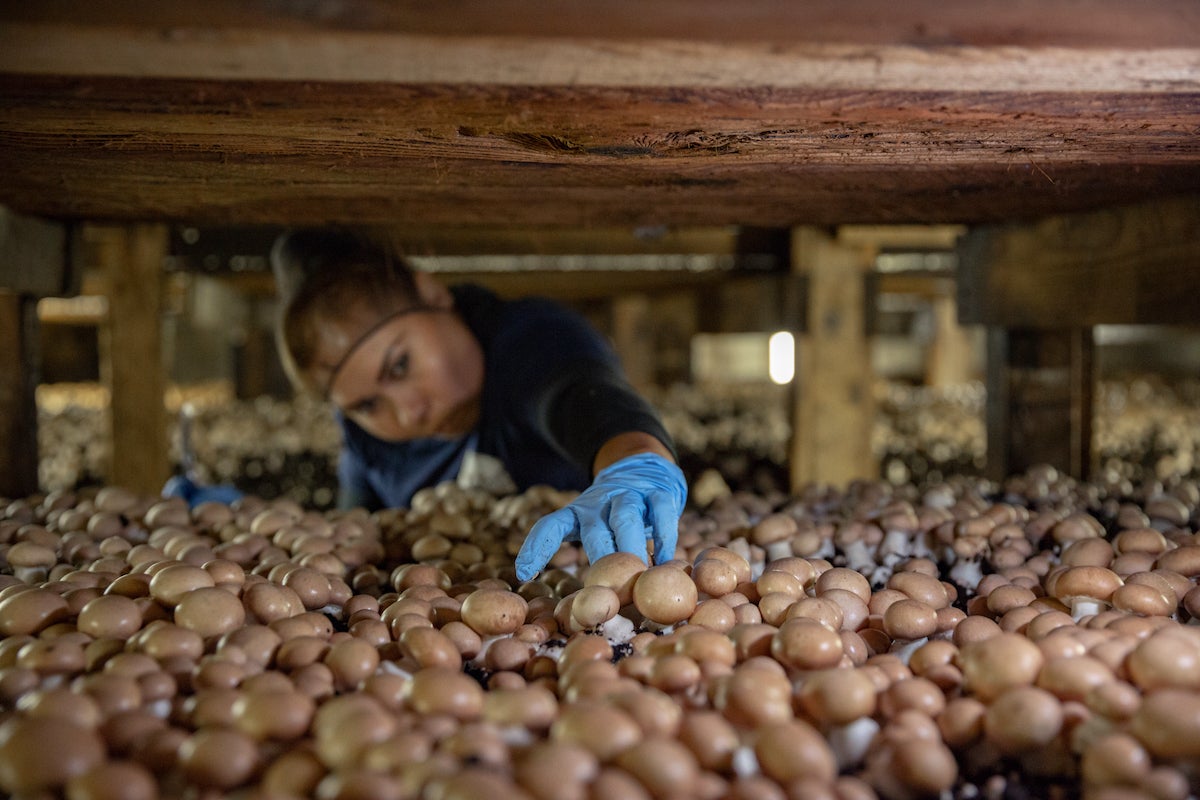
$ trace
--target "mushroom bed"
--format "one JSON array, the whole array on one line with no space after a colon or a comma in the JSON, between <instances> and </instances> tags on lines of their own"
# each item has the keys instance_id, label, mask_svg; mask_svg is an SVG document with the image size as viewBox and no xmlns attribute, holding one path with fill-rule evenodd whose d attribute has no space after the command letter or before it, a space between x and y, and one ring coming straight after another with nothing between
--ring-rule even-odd
<instances>
[{"instance_id":1,"label":"mushroom bed","mask_svg":"<svg viewBox=\"0 0 1200 800\"><path fill-rule=\"evenodd\" d=\"M1195 532L1200 493L1194 482L1085 484L1040 467L1000 485L972 479L917 488L869 481L786 494L727 494L684 514L675 560L649 568L627 553L587 563L576 545L565 545L538 580L518 583L512 561L531 522L571 497L542 487L502 499L448 484L418 493L410 510L315 512L284 499L187 506L110 487L0 501L0 789L24 798L279 797L374 798L713 798L1144 798L1182 800L1200 789L1200 540Z\"/></svg>"}]
</instances>

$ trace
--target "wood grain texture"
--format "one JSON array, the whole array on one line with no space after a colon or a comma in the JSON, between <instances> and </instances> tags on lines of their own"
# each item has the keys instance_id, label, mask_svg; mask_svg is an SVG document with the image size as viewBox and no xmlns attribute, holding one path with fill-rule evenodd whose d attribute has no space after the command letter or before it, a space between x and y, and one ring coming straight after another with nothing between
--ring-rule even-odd
<instances>
[{"instance_id":1,"label":"wood grain texture","mask_svg":"<svg viewBox=\"0 0 1200 800\"><path fill-rule=\"evenodd\" d=\"M971 222L1023 219L1196 190L1200 179L1200 8L1190 0L1077 0L940 2L717 0L594 3L583 0L457 0L435 4L356 0L331 3L218 0L178 7L141 0L82 4L55 0L36 4L0 3L0 168L5 172L0 204L50 217L258 224L378 223L430 228L592 227Z\"/></svg>"},{"instance_id":2,"label":"wood grain texture","mask_svg":"<svg viewBox=\"0 0 1200 800\"><path fill-rule=\"evenodd\" d=\"M101 379L110 394L109 434L112 445L108 482L140 492L157 494L169 475L167 423L164 402L166 386L161 326L163 279L162 263L166 253L167 234L162 224L89 226L86 235L91 262L106 278L109 313L101 332Z\"/></svg>"},{"instance_id":3,"label":"wood grain texture","mask_svg":"<svg viewBox=\"0 0 1200 800\"><path fill-rule=\"evenodd\" d=\"M962 239L958 287L961 319L964 323L1029 328L1089 327L1100 324L1194 324L1200 317L1200 299L1195 290L1197 265L1200 261L1200 195L1081 214L1051 216L1034 224L986 226L973 231Z\"/></svg>"},{"instance_id":4,"label":"wood grain texture","mask_svg":"<svg viewBox=\"0 0 1200 800\"><path fill-rule=\"evenodd\" d=\"M333 221L421 226L568 227L737 224L787 228L797 224L974 222L1033 217L1194 190L1200 186L1200 94L847 91L772 88L704 89L472 86L0 76L0 167L6 176L0 202L29 213L71 218L180 220L212 224L316 224Z\"/></svg>"},{"instance_id":5,"label":"wood grain texture","mask_svg":"<svg viewBox=\"0 0 1200 800\"><path fill-rule=\"evenodd\" d=\"M40 380L40 341L35 298L0 289L0 341L5 342L0 348L0 498L16 498L29 496L38 490L38 458L36 388Z\"/></svg>"},{"instance_id":6,"label":"wood grain texture","mask_svg":"<svg viewBox=\"0 0 1200 800\"><path fill-rule=\"evenodd\" d=\"M70 0L44 0L35 4L8 0L0 5L0 18L23 23L120 26L171 31L190 28L402 32L440 36L577 37L636 40L658 38L728 41L905 43L922 46L953 44L1045 46L1049 45L1133 47L1192 44L1200 37L1200 8L1191 0L1143 0L1135 5L1122 0L913 0L898 4L892 0L742 0L736 4L723 0L605 0L443 0L434 4L388 0L342 0L322 3L281 0L207 0L203 3L169 4L146 0L107 0L83 4Z\"/></svg>"},{"instance_id":7,"label":"wood grain texture","mask_svg":"<svg viewBox=\"0 0 1200 800\"><path fill-rule=\"evenodd\" d=\"M998 481L1038 465L1048 464L1077 479L1087 480L1093 466L1091 450L1095 388L1093 335L1090 328L1029 329L991 327L987 329L988 347L986 424L988 434L986 476Z\"/></svg>"}]
</instances>

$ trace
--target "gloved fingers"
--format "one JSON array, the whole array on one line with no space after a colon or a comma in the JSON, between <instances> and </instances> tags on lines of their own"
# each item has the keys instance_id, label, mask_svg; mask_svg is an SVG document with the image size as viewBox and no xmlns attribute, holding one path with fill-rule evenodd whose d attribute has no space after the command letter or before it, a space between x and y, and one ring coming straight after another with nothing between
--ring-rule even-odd
<instances>
[{"instance_id":1,"label":"gloved fingers","mask_svg":"<svg viewBox=\"0 0 1200 800\"><path fill-rule=\"evenodd\" d=\"M530 580L542 570L564 541L575 532L577 522L570 506L553 512L540 519L532 526L521 547L516 559L516 569L518 578L523 581Z\"/></svg>"},{"instance_id":2,"label":"gloved fingers","mask_svg":"<svg viewBox=\"0 0 1200 800\"><path fill-rule=\"evenodd\" d=\"M614 495L608 517L614 536L617 551L632 553L640 557L643 561L647 560L645 513L645 501L634 492L625 492Z\"/></svg>"},{"instance_id":3,"label":"gloved fingers","mask_svg":"<svg viewBox=\"0 0 1200 800\"><path fill-rule=\"evenodd\" d=\"M161 493L163 497L179 497L190 502L197 489L196 484L186 476L182 475L174 475L166 481Z\"/></svg>"},{"instance_id":4,"label":"gloved fingers","mask_svg":"<svg viewBox=\"0 0 1200 800\"><path fill-rule=\"evenodd\" d=\"M663 492L655 492L648 497L649 513L655 550L655 563L661 563L672 560L675 556L678 534L678 524L682 510L670 494Z\"/></svg>"},{"instance_id":5,"label":"gloved fingers","mask_svg":"<svg viewBox=\"0 0 1200 800\"><path fill-rule=\"evenodd\" d=\"M603 557L616 551L616 545L613 533L603 515L603 505L598 507L592 503L580 503L573 506L579 521L580 539L588 558L589 562L593 563Z\"/></svg>"},{"instance_id":6,"label":"gloved fingers","mask_svg":"<svg viewBox=\"0 0 1200 800\"><path fill-rule=\"evenodd\" d=\"M193 507L205 502L214 502L229 505L240 499L244 496L242 492L232 485L224 484L219 484L213 486L203 487L197 491L191 501Z\"/></svg>"}]
</instances>

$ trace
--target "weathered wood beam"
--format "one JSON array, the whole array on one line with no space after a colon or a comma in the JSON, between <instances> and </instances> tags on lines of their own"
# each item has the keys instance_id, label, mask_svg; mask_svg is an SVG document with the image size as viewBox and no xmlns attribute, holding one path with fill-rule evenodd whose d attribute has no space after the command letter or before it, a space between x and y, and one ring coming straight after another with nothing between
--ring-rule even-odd
<instances>
[{"instance_id":1,"label":"weathered wood beam","mask_svg":"<svg viewBox=\"0 0 1200 800\"><path fill-rule=\"evenodd\" d=\"M629 0L603 4L538 2L460 2L441 8L382 2L346 2L333 9L302 4L209 2L180 11L149 0L120 0L103 4L51 3L3 5L0 65L31 74L60 74L535 85L712 86L856 85L860 88L922 88L922 78L944 86L1036 89L1047 68L1064 80L1109 90L1146 89L1148 75L1169 85L1178 79L1177 65L1194 70L1184 51L1197 45L1200 13L1188 0L1146 0L1134 8L1114 0L1052 0L1032 6L985 0L949 5L931 0L918 0L900 5L882 2L782 4L765 0L738 3L665 1L652 8ZM985 57L963 60L957 51L974 48Z\"/></svg>"},{"instance_id":2,"label":"weathered wood beam","mask_svg":"<svg viewBox=\"0 0 1200 800\"><path fill-rule=\"evenodd\" d=\"M72 266L70 255L71 230L59 223L23 215L0 206L0 343L0 435L0 495L18 497L33 494L39 487L39 452L36 389L41 380L41 335L36 303L41 297L74 294L78 289L79 271Z\"/></svg>"},{"instance_id":3,"label":"weathered wood beam","mask_svg":"<svg viewBox=\"0 0 1200 800\"><path fill-rule=\"evenodd\" d=\"M109 312L101 331L101 380L110 393L109 435L112 444L108 483L152 494L160 491L169 474L167 422L165 406L166 372L163 354L161 322L164 274L162 266L167 250L166 226L142 224L138 225L89 225L84 231L88 260L105 275Z\"/></svg>"},{"instance_id":4,"label":"weathered wood beam","mask_svg":"<svg viewBox=\"0 0 1200 800\"><path fill-rule=\"evenodd\" d=\"M994 0L978 0L949 4L935 0L909 0L901 5L887 0L808 0L803 3L780 3L773 0L743 0L735 5L721 0L660 0L651 5L637 0L609 0L602 5L584 0L463 0L452 3L397 3L392 0L343 0L336 4L264 2L260 0L215 0L184 6L144 0L109 0L102 4L80 4L71 0L44 0L38 3L6 3L2 15L13 22L144 27L163 29L267 27L285 31L322 30L404 32L448 36L516 36L621 39L683 38L724 41L900 42L914 46L1035 44L1052 45L1105 44L1120 47L1193 43L1200 15L1191 0L1146 0L1133 10L1123 0L1043 0L1035 5Z\"/></svg>"},{"instance_id":5,"label":"weathered wood beam","mask_svg":"<svg viewBox=\"0 0 1200 800\"><path fill-rule=\"evenodd\" d=\"M40 379L39 332L36 314L36 301L33 297L0 289L0 342L5 342L0 348L0 419L0 497L17 498L32 495L39 489L36 387Z\"/></svg>"},{"instance_id":6,"label":"weathered wood beam","mask_svg":"<svg viewBox=\"0 0 1200 800\"><path fill-rule=\"evenodd\" d=\"M650 9L631 3L462 2L442 7L355 0L318 10L306 4L212 2L182 12L143 0L90 6L60 2L0 9L0 166L7 176L0 197L28 211L61 217L177 220L198 223L374 223L416 226L615 226L967 222L1030 217L1191 190L1200 185L1200 148L1193 133L1200 121L1200 10L1185 0L1150 0L1135 7L1110 0L1059 0L1033 6L986 0L952 6L925 0L904 3L663 2Z\"/></svg>"},{"instance_id":7,"label":"weathered wood beam","mask_svg":"<svg viewBox=\"0 0 1200 800\"><path fill-rule=\"evenodd\" d=\"M824 87L849 90L1008 91L1018 85L1029 91L1176 91L1179 72L1194 69L1188 47L1137 50L1010 47L1002 59L959 44L919 48L906 44L807 44L780 47L777 42L720 42L673 39L623 39L617 47L608 39L479 36L471 37L374 32L179 29L164 37L161 30L10 23L0 35L0 71L37 75L55 75L358 82L416 84L747 88L768 85L785 89ZM713 63L729 64L729 70L713 70Z\"/></svg>"},{"instance_id":8,"label":"weathered wood beam","mask_svg":"<svg viewBox=\"0 0 1200 800\"><path fill-rule=\"evenodd\" d=\"M37 297L74 295L78 288L78 270L72 269L69 257L70 232L66 226L52 221L20 214L0 205L0 287L16 293Z\"/></svg>"},{"instance_id":9,"label":"weathered wood beam","mask_svg":"<svg viewBox=\"0 0 1200 800\"><path fill-rule=\"evenodd\" d=\"M1091 328L1035 329L989 327L987 334L987 401L986 405L987 451L986 475L996 481L1045 463L1079 479L1087 479L1092 468L1091 443L1094 391L1094 348Z\"/></svg>"},{"instance_id":10,"label":"weathered wood beam","mask_svg":"<svg viewBox=\"0 0 1200 800\"><path fill-rule=\"evenodd\" d=\"M526 87L0 76L0 167L6 176L0 200L29 212L73 218L165 219L204 224L403 224L440 227L541 225L563 227L754 224L769 227L851 222L908 223L995 221L1094 207L1200 188L1200 103L1188 93L888 91L805 89Z\"/></svg>"},{"instance_id":11,"label":"weathered wood beam","mask_svg":"<svg viewBox=\"0 0 1200 800\"><path fill-rule=\"evenodd\" d=\"M602 227L582 229L561 229L540 227L428 228L395 224L388 226L355 226L369 237L386 244L396 252L409 257L535 256L580 255L614 256L627 255L675 255L684 254L729 255L735 252L738 235L737 227ZM171 255L178 269L207 271L232 269L230 261L235 258L260 258L262 270L267 267L267 257L275 240L285 228L278 226L199 228L192 226L177 226L172 229ZM211 266L205 262L216 258L216 264Z\"/></svg>"},{"instance_id":12,"label":"weathered wood beam","mask_svg":"<svg viewBox=\"0 0 1200 800\"><path fill-rule=\"evenodd\" d=\"M803 331L807 324L806 281L804 275L786 274L743 275L727 275L702 287L700 293L698 331L710 333L772 332L779 330Z\"/></svg>"},{"instance_id":13,"label":"weathered wood beam","mask_svg":"<svg viewBox=\"0 0 1200 800\"><path fill-rule=\"evenodd\" d=\"M926 359L925 384L932 387L944 388L962 385L978 378L977 365L981 360L977 358L977 340L972 329L961 325L958 320L957 307L954 295L952 291L930 297L934 321L934 331Z\"/></svg>"},{"instance_id":14,"label":"weathered wood beam","mask_svg":"<svg viewBox=\"0 0 1200 800\"><path fill-rule=\"evenodd\" d=\"M652 294L675 293L719 284L731 278L728 270L693 271L673 270L646 271L630 270L589 270L567 271L551 270L507 271L502 270L441 272L436 275L447 284L474 283L488 287L503 297L512 298L534 295L544 296L567 302L609 299L619 292L636 292ZM213 276L232 285L240 292L251 296L266 297L275 295L275 283L272 275L264 272L250 273L229 273Z\"/></svg>"},{"instance_id":15,"label":"weathered wood beam","mask_svg":"<svg viewBox=\"0 0 1200 800\"><path fill-rule=\"evenodd\" d=\"M1055 216L1035 223L980 227L971 231L961 242L958 285L960 319L965 323L1036 329L1055 329L1110 324L1195 324L1200 318L1200 294L1196 290L1197 269L1200 265L1200 195L1082 214Z\"/></svg>"},{"instance_id":16,"label":"weathered wood beam","mask_svg":"<svg viewBox=\"0 0 1200 800\"><path fill-rule=\"evenodd\" d=\"M954 250L958 240L967 230L964 225L843 225L837 230L837 240L845 245L871 247L878 251L925 251Z\"/></svg>"}]
</instances>

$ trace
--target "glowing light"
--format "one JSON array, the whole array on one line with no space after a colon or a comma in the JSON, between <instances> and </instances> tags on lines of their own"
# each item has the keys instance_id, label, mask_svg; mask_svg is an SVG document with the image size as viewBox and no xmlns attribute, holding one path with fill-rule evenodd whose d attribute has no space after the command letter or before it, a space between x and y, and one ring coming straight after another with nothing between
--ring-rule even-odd
<instances>
[{"instance_id":1,"label":"glowing light","mask_svg":"<svg viewBox=\"0 0 1200 800\"><path fill-rule=\"evenodd\" d=\"M768 341L768 369L771 380L775 383L781 385L789 383L793 380L795 372L795 346L793 334L786 331L780 331L771 335Z\"/></svg>"}]
</instances>

